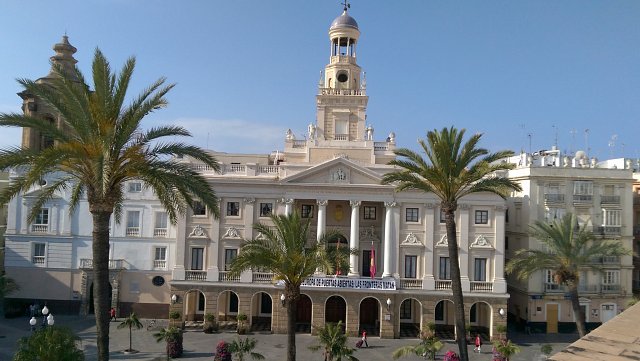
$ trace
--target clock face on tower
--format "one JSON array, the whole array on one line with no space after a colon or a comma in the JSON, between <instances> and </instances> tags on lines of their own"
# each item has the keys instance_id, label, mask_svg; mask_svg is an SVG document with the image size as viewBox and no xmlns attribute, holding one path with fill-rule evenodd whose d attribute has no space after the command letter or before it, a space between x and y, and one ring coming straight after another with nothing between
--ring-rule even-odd
<instances>
[{"instance_id":1,"label":"clock face on tower","mask_svg":"<svg viewBox=\"0 0 640 361\"><path fill-rule=\"evenodd\" d=\"M345 72L340 72L339 74L338 72L337 79L338 81L343 83L347 81L348 81L348 74Z\"/></svg>"}]
</instances>

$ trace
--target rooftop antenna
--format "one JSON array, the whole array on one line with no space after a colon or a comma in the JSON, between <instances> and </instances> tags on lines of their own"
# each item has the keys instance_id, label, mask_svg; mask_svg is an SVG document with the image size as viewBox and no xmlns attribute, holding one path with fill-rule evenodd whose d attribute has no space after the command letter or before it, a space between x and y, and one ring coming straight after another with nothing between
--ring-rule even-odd
<instances>
[{"instance_id":1,"label":"rooftop antenna","mask_svg":"<svg viewBox=\"0 0 640 361\"><path fill-rule=\"evenodd\" d=\"M529 141L529 154L532 154L532 137L533 133L529 133L527 134Z\"/></svg>"},{"instance_id":2,"label":"rooftop antenna","mask_svg":"<svg viewBox=\"0 0 640 361\"><path fill-rule=\"evenodd\" d=\"M587 157L589 156L590 152L589 144L588 140L589 136L589 130L588 128L584 130L585 138L585 148L587 153Z\"/></svg>"},{"instance_id":3,"label":"rooftop antenna","mask_svg":"<svg viewBox=\"0 0 640 361\"><path fill-rule=\"evenodd\" d=\"M608 143L608 145L610 149L610 157L613 158L613 154L615 146L616 141L618 136L617 134L613 134L610 139Z\"/></svg>"},{"instance_id":4,"label":"rooftop antenna","mask_svg":"<svg viewBox=\"0 0 640 361\"><path fill-rule=\"evenodd\" d=\"M343 10L346 12L350 7L350 3L349 5L348 0L344 0L344 2L340 4L343 5Z\"/></svg>"},{"instance_id":5,"label":"rooftop antenna","mask_svg":"<svg viewBox=\"0 0 640 361\"><path fill-rule=\"evenodd\" d=\"M577 133L576 129L572 129L568 132L572 135L571 136L570 153L573 154L574 154L574 148L575 138L575 134Z\"/></svg>"}]
</instances>

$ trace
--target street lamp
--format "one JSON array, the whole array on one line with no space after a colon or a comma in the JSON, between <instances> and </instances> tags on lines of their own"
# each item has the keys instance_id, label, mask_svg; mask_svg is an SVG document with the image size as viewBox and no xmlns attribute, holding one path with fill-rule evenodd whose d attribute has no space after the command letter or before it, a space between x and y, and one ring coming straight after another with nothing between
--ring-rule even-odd
<instances>
[{"instance_id":1,"label":"street lamp","mask_svg":"<svg viewBox=\"0 0 640 361\"><path fill-rule=\"evenodd\" d=\"M280 299L282 306L283 307L285 307L285 299L286 299L284 294L281 294Z\"/></svg>"},{"instance_id":2,"label":"street lamp","mask_svg":"<svg viewBox=\"0 0 640 361\"><path fill-rule=\"evenodd\" d=\"M52 314L49 314L48 318L47 316L47 322L49 326L53 326L55 322L54 317Z\"/></svg>"},{"instance_id":3,"label":"street lamp","mask_svg":"<svg viewBox=\"0 0 640 361\"><path fill-rule=\"evenodd\" d=\"M31 331L34 332L36 328L37 321L35 317L33 315L29 321L29 323L31 327Z\"/></svg>"},{"instance_id":4,"label":"street lamp","mask_svg":"<svg viewBox=\"0 0 640 361\"><path fill-rule=\"evenodd\" d=\"M390 311L390 307L392 303L392 302L390 298L389 297L386 301L388 311L389 309Z\"/></svg>"},{"instance_id":5,"label":"street lamp","mask_svg":"<svg viewBox=\"0 0 640 361\"><path fill-rule=\"evenodd\" d=\"M502 308L499 309L499 315L502 317L500 318L504 318L506 313L504 309Z\"/></svg>"},{"instance_id":6,"label":"street lamp","mask_svg":"<svg viewBox=\"0 0 640 361\"><path fill-rule=\"evenodd\" d=\"M46 328L47 324L51 326L55 322L52 314L50 314L50 312L46 304L42 310L43 319L42 322L42 328Z\"/></svg>"},{"instance_id":7,"label":"street lamp","mask_svg":"<svg viewBox=\"0 0 640 361\"><path fill-rule=\"evenodd\" d=\"M171 300L172 304L175 304L177 302L178 298L176 294L174 294L171 296Z\"/></svg>"}]
</instances>

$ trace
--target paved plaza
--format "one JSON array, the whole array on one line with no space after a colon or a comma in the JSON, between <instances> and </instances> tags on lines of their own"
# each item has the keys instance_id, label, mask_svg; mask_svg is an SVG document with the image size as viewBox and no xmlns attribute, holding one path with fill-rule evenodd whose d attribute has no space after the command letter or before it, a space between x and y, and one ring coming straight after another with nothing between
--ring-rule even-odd
<instances>
[{"instance_id":1,"label":"paved plaza","mask_svg":"<svg viewBox=\"0 0 640 361\"><path fill-rule=\"evenodd\" d=\"M164 343L156 343L153 337L154 330L141 329L133 331L133 348L141 352L131 355L123 354L121 350L128 348L128 329L116 329L118 323L112 322L110 344L111 360L124 360L155 361L164 360ZM577 335L558 334L554 335L526 335L510 331L510 338L521 346L522 352L511 358L512 361L543 360L540 351L540 346L545 343L550 343L553 347L554 351L558 351L577 339ZM184 334L184 354L181 360L206 360L211 361L216 344L221 340L232 341L237 335L231 332L208 334L201 332L191 331ZM81 339L81 346L84 350L87 361L96 360L95 331L95 319L72 316L56 316L56 325L68 326L74 330ZM11 360L18 339L29 334L28 318L22 319L0 319L0 361ZM418 343L417 339L381 339L372 336L368 340L370 347L356 350L355 356L362 361L390 361L392 351L401 346ZM264 355L267 360L286 360L286 335L275 335L264 333L255 333L248 336L258 339L256 351ZM311 361L323 361L322 352L312 352L307 347L317 342L317 338L307 334L299 334L296 339L298 360ZM472 353L473 347L469 346L470 360L491 360L491 345L484 345L482 354ZM448 342L436 358L441 360L443 353L450 349L457 352L457 345ZM425 360L416 356L403 357L401 360ZM354 344L359 339L352 337L349 343ZM149 320L142 320L145 325L149 325ZM160 326L164 321L159 321Z\"/></svg>"}]
</instances>

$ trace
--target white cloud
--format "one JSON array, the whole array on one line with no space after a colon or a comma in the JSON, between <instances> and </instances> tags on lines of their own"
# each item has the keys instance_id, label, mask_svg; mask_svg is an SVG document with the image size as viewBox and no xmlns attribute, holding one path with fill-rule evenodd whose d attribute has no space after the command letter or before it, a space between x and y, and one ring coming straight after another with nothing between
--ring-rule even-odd
<instances>
[{"instance_id":1,"label":"white cloud","mask_svg":"<svg viewBox=\"0 0 640 361\"><path fill-rule=\"evenodd\" d=\"M194 144L207 149L224 152L241 153L268 153L276 149L282 149L284 145L284 137L286 129L260 123L255 123L244 120L225 120L201 118L179 118L170 122L170 124L182 126L191 132L192 138L176 139L187 143Z\"/></svg>"}]
</instances>

